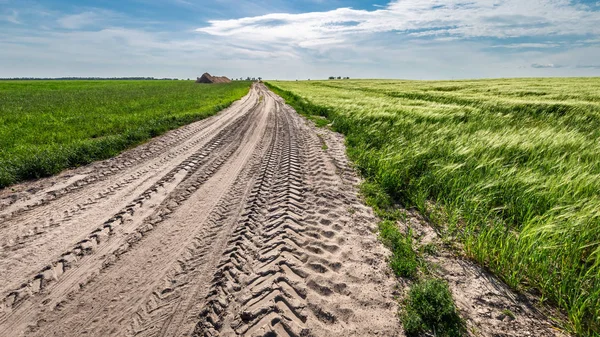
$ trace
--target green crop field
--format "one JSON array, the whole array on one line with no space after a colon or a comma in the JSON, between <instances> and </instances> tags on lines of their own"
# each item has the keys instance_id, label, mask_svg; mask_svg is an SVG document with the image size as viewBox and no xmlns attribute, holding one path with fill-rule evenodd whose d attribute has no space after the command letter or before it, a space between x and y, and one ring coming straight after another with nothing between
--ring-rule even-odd
<instances>
[{"instance_id":1,"label":"green crop field","mask_svg":"<svg viewBox=\"0 0 600 337\"><path fill-rule=\"evenodd\" d=\"M567 79L514 79L459 81L395 81L385 80L274 82L268 83L301 113L322 115L333 123L333 128L347 135L348 153L366 178L383 189L397 201L408 207L416 207L460 243L467 255L489 268L514 288L539 292L541 298L565 311L568 316L570 331L584 335L600 333L600 78L571 78Z\"/></svg>"},{"instance_id":2,"label":"green crop field","mask_svg":"<svg viewBox=\"0 0 600 337\"><path fill-rule=\"evenodd\" d=\"M54 174L64 169L111 157L123 150L176 127L213 115L247 93L251 82L212 85L196 84L191 81L88 81L78 80L74 81L0 81L0 188L24 180Z\"/></svg>"}]
</instances>

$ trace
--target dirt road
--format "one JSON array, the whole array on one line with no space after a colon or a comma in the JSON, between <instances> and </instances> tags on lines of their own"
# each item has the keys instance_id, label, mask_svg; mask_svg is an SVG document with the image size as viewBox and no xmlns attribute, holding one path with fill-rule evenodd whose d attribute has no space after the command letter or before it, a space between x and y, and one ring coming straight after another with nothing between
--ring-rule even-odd
<instances>
[{"instance_id":1,"label":"dirt road","mask_svg":"<svg viewBox=\"0 0 600 337\"><path fill-rule=\"evenodd\" d=\"M356 180L345 159L343 148L326 148L313 129L264 86L257 83L247 96L216 116L178 129L117 157L35 182L23 184L0 192L0 336L368 336L372 335L393 336L401 334L392 292L396 280L386 272L386 252L373 233L376 218L356 199Z\"/></svg>"}]
</instances>

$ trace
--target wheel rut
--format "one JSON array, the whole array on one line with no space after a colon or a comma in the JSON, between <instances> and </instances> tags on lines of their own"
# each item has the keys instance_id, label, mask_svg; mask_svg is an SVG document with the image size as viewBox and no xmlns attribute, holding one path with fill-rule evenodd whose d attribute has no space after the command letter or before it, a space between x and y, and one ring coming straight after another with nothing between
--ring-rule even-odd
<instances>
[{"instance_id":1,"label":"wheel rut","mask_svg":"<svg viewBox=\"0 0 600 337\"><path fill-rule=\"evenodd\" d=\"M210 178L234 151L239 144L222 140L238 139L240 133L245 133L248 129L245 125L253 114L249 113L227 128L221 131L203 147L165 175L97 228L54 261L40 271L28 281L23 282L21 286L8 294L3 301L3 306L9 309L18 305L32 295L42 293L56 281L62 278L63 274L78 265L84 265L86 273L93 272L93 268L88 268L92 263L89 258L90 255L100 253L110 256L102 261L95 261L99 268L111 263L111 259L121 254L128 249L130 245L138 240L178 207L185 200L205 181ZM85 276L79 275L74 281L80 283L85 280ZM134 228L132 230L124 230L120 227Z\"/></svg>"},{"instance_id":2,"label":"wheel rut","mask_svg":"<svg viewBox=\"0 0 600 337\"><path fill-rule=\"evenodd\" d=\"M107 218L105 214L119 214L146 190L151 190L163 184L165 179L189 165L188 169L193 169L195 158L189 154L198 154L215 144L215 139L236 139L222 132L225 127L231 129L237 125L238 131L243 130L239 122L258 103L258 96L253 92L244 100L213 120L208 121L208 126L191 125L188 133L180 132L166 135L177 140L183 145L167 149L158 159L149 158L148 162L137 165L130 170L115 173L111 179L90 184L85 188L76 187L74 192L40 206L11 214L8 219L0 222L0 252L5 253L0 255L0 294L18 288L23 281L9 276L13 274L28 274L33 276L41 269L47 268L43 261L49 253L57 256L72 248L69 242L76 243L89 239L89 233L104 225ZM125 159L135 155L141 159L144 155L142 149L137 148L122 155ZM96 164L100 166L120 166L123 158L116 157L117 164ZM68 190L78 183L77 181L64 188ZM41 191L41 198L45 198L49 192ZM153 147L152 142L141 147ZM182 134L188 135L190 139L181 138ZM160 141L159 143L173 144L172 142ZM22 204L27 204L28 200L24 200ZM91 169L83 168L83 172ZM13 206L22 205L17 202ZM202 125L203 121L196 124Z\"/></svg>"},{"instance_id":3,"label":"wheel rut","mask_svg":"<svg viewBox=\"0 0 600 337\"><path fill-rule=\"evenodd\" d=\"M340 151L325 152L314 128L262 84L255 84L248 96L214 118L177 130L109 161L74 170L69 174L34 183L41 188L38 196L16 197L0 208L0 216L7 221L0 231L19 230L26 232L38 218L52 215L54 225L43 228L44 234L14 235L12 241L2 241L0 261L11 261L34 250L38 262L30 266L26 260L2 267L13 274L0 289L0 336L365 336L377 332L390 337L400 334L392 292L394 281L386 268L386 252L372 231L377 221L369 209L361 205L356 193L356 179ZM105 191L88 199L82 197L98 191ZM73 209L72 200L84 199Z\"/></svg>"}]
</instances>

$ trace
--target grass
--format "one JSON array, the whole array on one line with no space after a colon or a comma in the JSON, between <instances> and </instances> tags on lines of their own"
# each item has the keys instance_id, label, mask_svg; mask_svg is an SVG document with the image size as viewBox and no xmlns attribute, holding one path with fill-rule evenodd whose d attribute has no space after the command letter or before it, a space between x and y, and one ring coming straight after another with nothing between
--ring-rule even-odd
<instances>
[{"instance_id":1,"label":"grass","mask_svg":"<svg viewBox=\"0 0 600 337\"><path fill-rule=\"evenodd\" d=\"M402 320L405 331L408 336L416 336L420 335L424 332L431 331L434 336L440 336L457 337L465 334L464 325L457 311L451 294L446 283L444 281L436 279L426 279L413 284L405 301L405 308L402 314Z\"/></svg>"},{"instance_id":2,"label":"grass","mask_svg":"<svg viewBox=\"0 0 600 337\"><path fill-rule=\"evenodd\" d=\"M409 336L418 335L429 332L436 336L460 336L465 335L464 324L457 311L452 295L446 282L435 278L422 256L426 252L416 251L413 246L412 232L409 228L407 233L402 233L397 224L399 220L406 223L406 213L399 208L385 191L376 183L366 181L361 184L361 192L365 198L368 205L372 207L380 218L384 220L379 223L379 235L382 241L392 252L389 262L391 268L397 277L407 278L413 282L409 292L405 300L404 307L401 311L401 318L405 331ZM434 252L434 248L429 247L424 250ZM435 307L439 310L431 310Z\"/></svg>"},{"instance_id":3,"label":"grass","mask_svg":"<svg viewBox=\"0 0 600 337\"><path fill-rule=\"evenodd\" d=\"M328 124L329 126L329 120L326 119L326 118L319 116L309 116L309 120L310 119L314 122L316 127L326 127Z\"/></svg>"},{"instance_id":4,"label":"grass","mask_svg":"<svg viewBox=\"0 0 600 337\"><path fill-rule=\"evenodd\" d=\"M432 215L431 204L435 205L435 219L444 219L443 226L460 242L468 255L497 274L512 287L523 290L537 289L543 300L551 302L566 312L569 320L566 328L579 335L600 334L600 78L570 78L566 79L512 79L461 81L404 81L370 80L291 82L269 82L300 113L327 117L334 129L346 135L349 155L364 176L394 202L417 208L426 215Z\"/></svg>"},{"instance_id":5,"label":"grass","mask_svg":"<svg viewBox=\"0 0 600 337\"><path fill-rule=\"evenodd\" d=\"M390 266L397 276L408 278L415 278L417 274L417 258L416 254L413 250L412 243L412 237L411 233L403 234L399 231L395 222L388 220L384 220L379 225L380 236L385 244L392 252L392 256L390 259Z\"/></svg>"},{"instance_id":6,"label":"grass","mask_svg":"<svg viewBox=\"0 0 600 337\"><path fill-rule=\"evenodd\" d=\"M25 180L43 177L57 173L64 169L115 156L123 150L170 130L215 114L246 94L250 86L250 82L236 82L229 84L210 85L196 84L190 81L0 81L0 188Z\"/></svg>"}]
</instances>

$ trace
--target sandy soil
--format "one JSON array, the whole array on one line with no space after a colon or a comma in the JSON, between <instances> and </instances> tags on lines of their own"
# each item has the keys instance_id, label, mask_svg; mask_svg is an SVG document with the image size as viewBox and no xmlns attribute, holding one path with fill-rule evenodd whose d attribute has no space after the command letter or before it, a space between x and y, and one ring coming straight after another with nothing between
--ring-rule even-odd
<instances>
[{"instance_id":1,"label":"sandy soil","mask_svg":"<svg viewBox=\"0 0 600 337\"><path fill-rule=\"evenodd\" d=\"M340 138L327 149L313 127L287 107L280 98L258 83L247 96L216 116L175 130L117 157L63 173L55 177L18 185L0 192L0 336L393 336L402 335L393 292L397 282L387 269L386 259L389 254L374 235L377 220L371 211L360 203L355 186L358 181L345 157Z\"/></svg>"},{"instance_id":2,"label":"sandy soil","mask_svg":"<svg viewBox=\"0 0 600 337\"><path fill-rule=\"evenodd\" d=\"M437 277L447 281L457 307L467 326L467 331L470 336L495 336L510 337L531 336L541 337L562 336L569 336L560 330L548 317L553 317L564 322L565 318L554 309L540 305L539 300L530 294L516 293L496 277L474 262L456 255L455 250L446 246L440 236L432 226L415 210L407 210L407 216L405 221L400 221L399 226L404 230L412 228L417 250L427 245L435 247L434 252L424 253L424 258L429 264L431 273Z\"/></svg>"}]
</instances>

